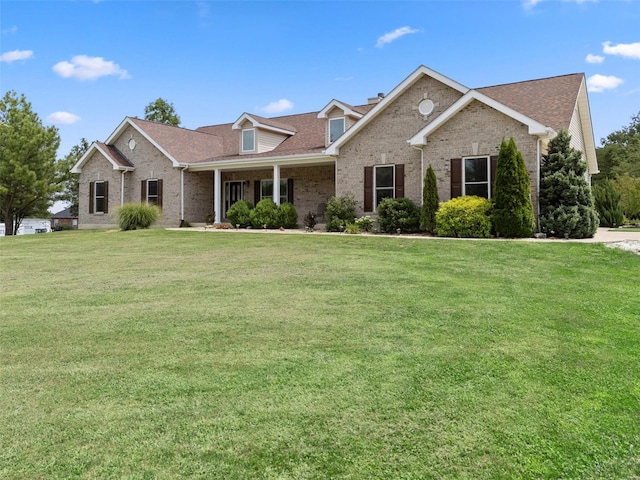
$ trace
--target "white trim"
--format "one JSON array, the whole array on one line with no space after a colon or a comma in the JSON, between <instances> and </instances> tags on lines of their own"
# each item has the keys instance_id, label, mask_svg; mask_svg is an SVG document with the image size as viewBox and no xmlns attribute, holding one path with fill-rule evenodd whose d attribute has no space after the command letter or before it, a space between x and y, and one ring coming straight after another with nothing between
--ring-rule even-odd
<instances>
[{"instance_id":1,"label":"white trim","mask_svg":"<svg viewBox=\"0 0 640 480\"><path fill-rule=\"evenodd\" d=\"M280 165L273 165L273 189L272 194L273 200L276 205L280 205L280 186L281 188L280 181Z\"/></svg>"},{"instance_id":2,"label":"white trim","mask_svg":"<svg viewBox=\"0 0 640 480\"><path fill-rule=\"evenodd\" d=\"M546 136L553 130L538 122L506 106L475 90L470 90L430 123L413 136L408 142L413 146L419 146L426 145L428 136L443 125L473 101L476 100L528 126L528 131L529 135Z\"/></svg>"},{"instance_id":3,"label":"white trim","mask_svg":"<svg viewBox=\"0 0 640 480\"><path fill-rule=\"evenodd\" d=\"M346 130L346 119L343 115L342 117L333 117L328 119L328 129L327 133L328 137L328 143L330 144L336 141ZM337 136L335 140L331 141L331 123L338 120L342 120L342 132Z\"/></svg>"},{"instance_id":4,"label":"white trim","mask_svg":"<svg viewBox=\"0 0 640 480\"><path fill-rule=\"evenodd\" d=\"M140 127L134 123L130 117L125 117L125 118L113 133L107 139L104 143L108 145L112 144L119 136L127 125L131 126L170 160L171 160L173 167L180 167L180 163L168 152L150 136Z\"/></svg>"},{"instance_id":5,"label":"white trim","mask_svg":"<svg viewBox=\"0 0 640 480\"><path fill-rule=\"evenodd\" d=\"M188 166L189 171L209 171L217 169L224 170L263 169L277 164L281 166L310 166L331 165L336 163L336 158L321 154L315 153L313 154L307 154L293 157L291 156L266 157L251 159L234 159L195 163Z\"/></svg>"},{"instance_id":6,"label":"white trim","mask_svg":"<svg viewBox=\"0 0 640 480\"><path fill-rule=\"evenodd\" d=\"M266 124L256 119L247 113L243 113L232 125L232 129L237 130L242 129L243 131L242 125L245 121L249 121L254 128L258 128L284 134L293 135L297 132L290 130L281 128Z\"/></svg>"},{"instance_id":7,"label":"white trim","mask_svg":"<svg viewBox=\"0 0 640 480\"><path fill-rule=\"evenodd\" d=\"M106 181L104 180L96 180L95 182L94 180L93 197L92 201L93 203L93 214L104 214L104 204L107 198L107 197L104 192L104 185ZM103 205L102 209L98 212L97 203L98 196L97 193L97 184L100 184L99 183L103 185L103 194L99 197L103 199Z\"/></svg>"},{"instance_id":8,"label":"white trim","mask_svg":"<svg viewBox=\"0 0 640 480\"><path fill-rule=\"evenodd\" d=\"M379 203L377 194L378 190L377 181L377 172L376 174L378 168L392 168L392 183L391 187L385 186L379 188L387 190L390 188L392 189L392 198L396 198L395 184L396 186L396 171L395 164L381 164L379 165L374 165L373 172L373 203L374 211L376 210Z\"/></svg>"},{"instance_id":9,"label":"white trim","mask_svg":"<svg viewBox=\"0 0 640 480\"><path fill-rule=\"evenodd\" d=\"M220 223L221 219L221 211L220 213L221 205L221 197L223 192L221 190L221 173L219 169L215 169L214 172L214 223L216 224Z\"/></svg>"},{"instance_id":10,"label":"white trim","mask_svg":"<svg viewBox=\"0 0 640 480\"><path fill-rule=\"evenodd\" d=\"M491 157L488 155L473 155L471 156L462 157L461 173L462 195L467 195L466 191L466 187L467 183L475 185L484 185L486 182L487 188L487 199L492 198L491 177ZM483 158L486 160L487 172L487 180L480 182L466 182L466 166L465 164L466 160L476 159L480 159Z\"/></svg>"},{"instance_id":11,"label":"white trim","mask_svg":"<svg viewBox=\"0 0 640 480\"><path fill-rule=\"evenodd\" d=\"M344 115L354 117L359 119L363 117L363 114L357 112L345 104L333 98L317 115L317 119L323 119L328 118L328 112L334 108L337 108L343 111Z\"/></svg>"},{"instance_id":12,"label":"white trim","mask_svg":"<svg viewBox=\"0 0 640 480\"><path fill-rule=\"evenodd\" d=\"M81 173L82 166L96 150L98 152L106 158L112 166L114 170L126 171L131 171L135 170L135 167L127 166L123 166L119 165L113 161L110 155L95 141L87 150L71 169L71 173L77 174Z\"/></svg>"},{"instance_id":13,"label":"white trim","mask_svg":"<svg viewBox=\"0 0 640 480\"><path fill-rule=\"evenodd\" d=\"M582 81L576 102L579 110L580 122L583 134L583 139L585 146L585 158L588 168L588 173L591 175L599 173L599 169L597 161L595 142L590 111L590 107L587 92L584 75Z\"/></svg>"},{"instance_id":14,"label":"white trim","mask_svg":"<svg viewBox=\"0 0 640 480\"><path fill-rule=\"evenodd\" d=\"M340 146L345 143L357 133L391 103L398 97L402 95L406 90L418 80L424 76L428 76L458 91L464 95L469 91L469 88L441 74L422 65L418 68L397 86L377 104L343 135L335 142L330 145L324 152L330 155L338 155Z\"/></svg>"},{"instance_id":15,"label":"white trim","mask_svg":"<svg viewBox=\"0 0 640 480\"><path fill-rule=\"evenodd\" d=\"M256 129L254 128L250 128L246 129L242 129L241 131L240 142L240 152L241 154L246 153L255 153L257 149L257 140ZM244 140L244 136L245 132L253 132L253 148L251 149L245 149Z\"/></svg>"}]
</instances>

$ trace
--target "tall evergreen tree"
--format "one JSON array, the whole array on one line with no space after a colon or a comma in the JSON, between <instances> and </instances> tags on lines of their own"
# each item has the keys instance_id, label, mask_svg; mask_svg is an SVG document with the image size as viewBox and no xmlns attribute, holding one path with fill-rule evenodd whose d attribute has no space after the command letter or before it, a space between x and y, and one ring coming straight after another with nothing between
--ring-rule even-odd
<instances>
[{"instance_id":1,"label":"tall evergreen tree","mask_svg":"<svg viewBox=\"0 0 640 480\"><path fill-rule=\"evenodd\" d=\"M437 181L434 170L430 164L424 177L423 196L423 204L421 208L420 219L420 229L429 233L434 234L436 225L436 213L439 207L439 197L437 187Z\"/></svg>"},{"instance_id":2,"label":"tall evergreen tree","mask_svg":"<svg viewBox=\"0 0 640 480\"><path fill-rule=\"evenodd\" d=\"M563 128L554 139L550 141L547 154L543 156L541 168L540 197L540 225L543 232L555 236L574 238L585 238L592 237L596 231L599 224L598 216L595 210L590 187L585 176L587 167L580 151L570 146L570 134Z\"/></svg>"},{"instance_id":3,"label":"tall evergreen tree","mask_svg":"<svg viewBox=\"0 0 640 480\"><path fill-rule=\"evenodd\" d=\"M617 227L623 224L624 220L624 213L620 202L621 198L621 194L615 190L612 180L604 179L595 184L593 188L595 206L600 218L600 225L608 227Z\"/></svg>"},{"instance_id":4,"label":"tall evergreen tree","mask_svg":"<svg viewBox=\"0 0 640 480\"><path fill-rule=\"evenodd\" d=\"M61 189L60 181L56 164L56 152L60 141L57 129L53 126L45 127L23 94L19 96L13 91L8 91L0 101L0 215L5 225L5 235L15 235L25 217L39 215L48 215L47 211L53 199L54 194Z\"/></svg>"},{"instance_id":5,"label":"tall evergreen tree","mask_svg":"<svg viewBox=\"0 0 640 480\"><path fill-rule=\"evenodd\" d=\"M503 139L500 149L497 164L495 185L493 194L494 204L492 216L493 226L498 236L518 238L532 237L535 224L531 199L531 189L529 176L521 153L517 148L514 138L510 138L508 143Z\"/></svg>"}]
</instances>

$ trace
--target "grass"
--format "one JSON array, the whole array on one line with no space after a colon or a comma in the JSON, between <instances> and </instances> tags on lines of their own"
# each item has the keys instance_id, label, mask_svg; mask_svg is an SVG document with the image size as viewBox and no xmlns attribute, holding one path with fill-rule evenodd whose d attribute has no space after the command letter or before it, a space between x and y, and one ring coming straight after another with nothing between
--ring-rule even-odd
<instances>
[{"instance_id":1,"label":"grass","mask_svg":"<svg viewBox=\"0 0 640 480\"><path fill-rule=\"evenodd\" d=\"M0 239L0 477L9 479L104 478L336 479L511 478L635 478L640 476L640 256L595 244L433 240L379 237L182 232L155 229L129 232L81 231Z\"/></svg>"}]
</instances>

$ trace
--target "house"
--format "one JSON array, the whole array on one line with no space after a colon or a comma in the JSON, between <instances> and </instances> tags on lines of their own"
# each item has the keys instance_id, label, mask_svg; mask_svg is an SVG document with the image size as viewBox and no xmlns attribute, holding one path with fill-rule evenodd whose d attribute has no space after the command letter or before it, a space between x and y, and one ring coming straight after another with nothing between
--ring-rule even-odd
<instances>
[{"instance_id":1,"label":"house","mask_svg":"<svg viewBox=\"0 0 640 480\"><path fill-rule=\"evenodd\" d=\"M385 197L408 197L420 205L425 171L430 164L436 172L440 200L471 194L491 197L496 161L502 139L513 137L525 160L531 181L531 194L537 217L540 163L549 141L562 127L571 131L573 146L582 151L590 175L598 172L585 77L581 73L473 89L421 65L385 96L381 93L356 107L335 99L316 112L268 118L244 112L233 123L205 126L192 130L126 117L105 142L94 142L71 171L80 174L79 228L107 227L114 224L113 208L124 203L141 201L159 205L163 211L161 225L178 226L185 220L196 224L215 212L215 222L224 222L227 209L236 201L243 198L255 204L262 198L271 198L277 203L290 201L301 216L327 202L331 196L353 195L359 214L374 214L377 204Z\"/></svg>"},{"instance_id":2,"label":"house","mask_svg":"<svg viewBox=\"0 0 640 480\"><path fill-rule=\"evenodd\" d=\"M22 220L22 221L15 235L24 235L40 233L48 233L52 231L50 225L49 219L37 218L26 218ZM0 237L5 235L5 226L4 222L0 222Z\"/></svg>"},{"instance_id":3,"label":"house","mask_svg":"<svg viewBox=\"0 0 640 480\"><path fill-rule=\"evenodd\" d=\"M78 217L73 215L72 215L70 207L63 210L52 215L50 220L51 224L51 230L53 231L67 229L78 229Z\"/></svg>"}]
</instances>

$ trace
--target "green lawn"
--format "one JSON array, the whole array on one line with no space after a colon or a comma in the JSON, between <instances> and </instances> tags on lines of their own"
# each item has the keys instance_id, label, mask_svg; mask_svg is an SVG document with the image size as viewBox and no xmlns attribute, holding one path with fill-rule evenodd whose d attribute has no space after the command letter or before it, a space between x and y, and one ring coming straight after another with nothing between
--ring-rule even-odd
<instances>
[{"instance_id":1,"label":"green lawn","mask_svg":"<svg viewBox=\"0 0 640 480\"><path fill-rule=\"evenodd\" d=\"M342 479L506 478L627 479L640 477L640 256L595 244L433 240L375 237L172 231L156 230L127 232L81 231L0 239L0 478L49 479L63 478Z\"/></svg>"}]
</instances>

